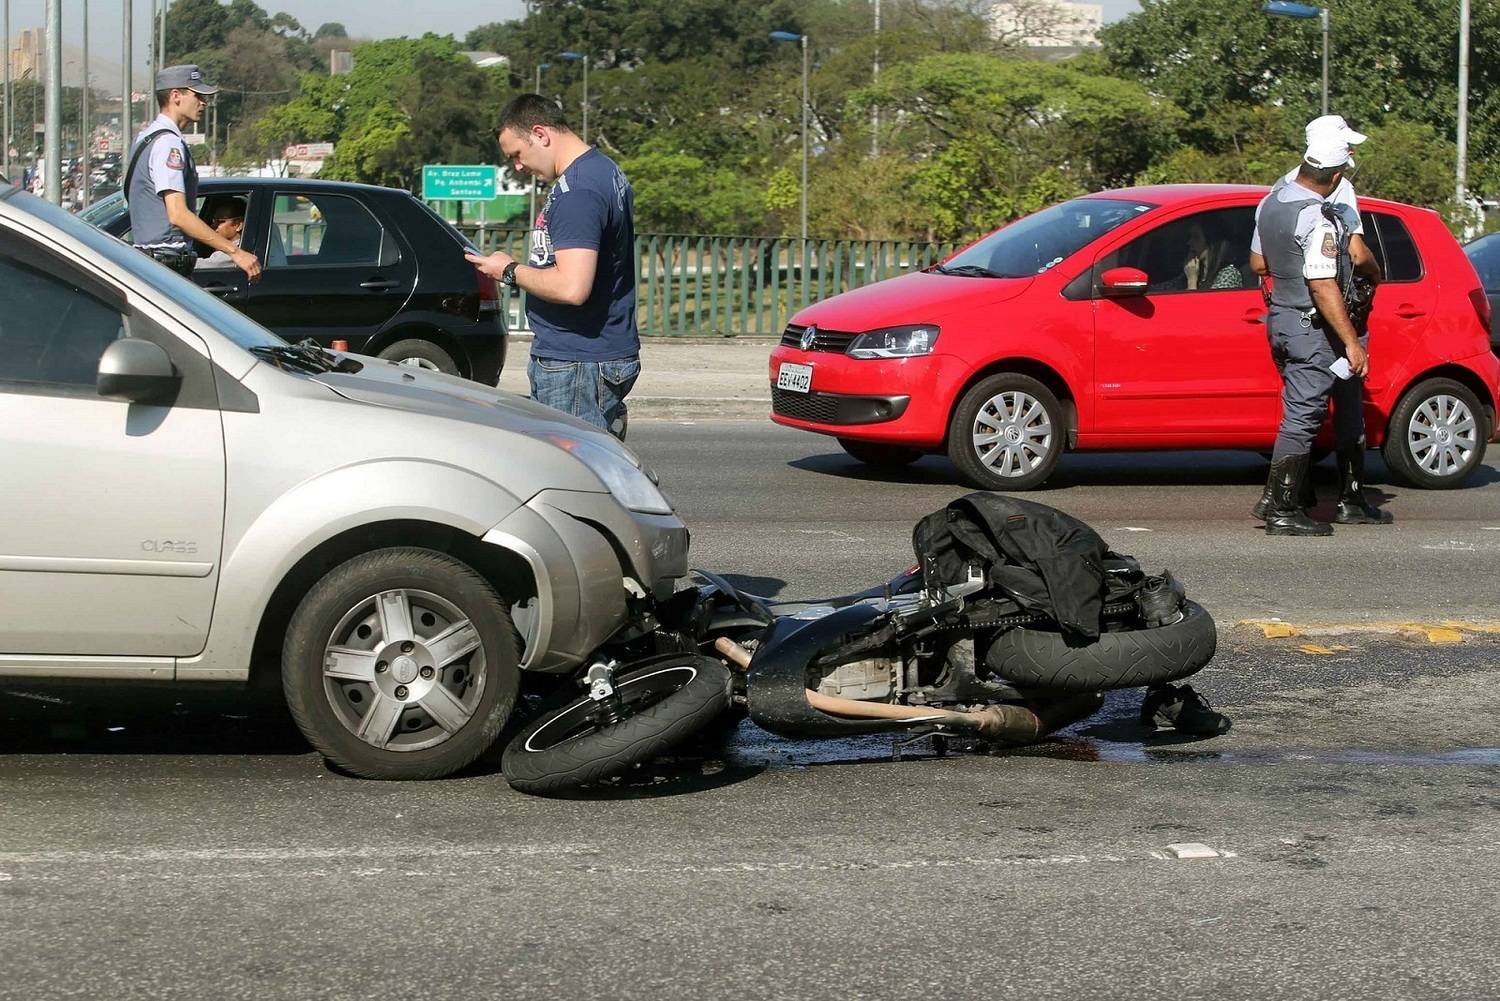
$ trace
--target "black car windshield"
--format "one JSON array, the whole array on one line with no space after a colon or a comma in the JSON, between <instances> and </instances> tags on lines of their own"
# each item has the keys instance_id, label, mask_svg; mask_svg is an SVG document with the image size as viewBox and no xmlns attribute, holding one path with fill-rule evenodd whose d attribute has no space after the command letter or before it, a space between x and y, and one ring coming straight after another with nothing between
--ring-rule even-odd
<instances>
[{"instance_id":1,"label":"black car windshield","mask_svg":"<svg viewBox=\"0 0 1500 1001\"><path fill-rule=\"evenodd\" d=\"M955 272L1002 277L1026 277L1045 272L1097 238L1156 207L1147 203L1114 198L1085 197L1058 204L1012 223L964 250L941 266L943 273Z\"/></svg>"},{"instance_id":2,"label":"black car windshield","mask_svg":"<svg viewBox=\"0 0 1500 1001\"><path fill-rule=\"evenodd\" d=\"M129 211L122 191L117 191L107 197L94 203L78 214L78 219L104 230L117 219Z\"/></svg>"},{"instance_id":3,"label":"black car windshield","mask_svg":"<svg viewBox=\"0 0 1500 1001\"><path fill-rule=\"evenodd\" d=\"M163 298L189 311L193 316L243 348L248 349L258 346L284 346L286 342L184 277L156 262L144 254L59 207L15 188L0 193L0 198L47 223L77 240L98 256L102 270L125 273L149 286Z\"/></svg>"},{"instance_id":4,"label":"black car windshield","mask_svg":"<svg viewBox=\"0 0 1500 1001\"><path fill-rule=\"evenodd\" d=\"M1478 273L1485 291L1493 291L1500 290L1500 234L1491 234L1466 245L1464 249L1474 267Z\"/></svg>"}]
</instances>

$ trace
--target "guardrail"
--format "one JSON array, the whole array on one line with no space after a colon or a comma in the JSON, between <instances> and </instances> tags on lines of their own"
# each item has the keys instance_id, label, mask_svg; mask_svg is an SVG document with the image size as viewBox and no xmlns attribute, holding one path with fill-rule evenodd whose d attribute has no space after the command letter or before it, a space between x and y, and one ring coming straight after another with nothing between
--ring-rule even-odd
<instances>
[{"instance_id":1,"label":"guardrail","mask_svg":"<svg viewBox=\"0 0 1500 1001\"><path fill-rule=\"evenodd\" d=\"M636 241L638 324L642 336L779 336L795 311L834 294L931 265L958 249L958 244L905 241L873 241L660 234L638 234ZM464 226L459 228L487 252L500 249L524 260L530 230ZM524 295L507 299L509 330L527 330Z\"/></svg>"}]
</instances>

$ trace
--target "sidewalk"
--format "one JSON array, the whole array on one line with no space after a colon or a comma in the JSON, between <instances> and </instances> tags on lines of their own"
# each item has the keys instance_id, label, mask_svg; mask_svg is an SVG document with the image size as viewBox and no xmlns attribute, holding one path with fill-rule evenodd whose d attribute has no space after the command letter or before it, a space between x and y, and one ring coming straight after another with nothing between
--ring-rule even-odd
<instances>
[{"instance_id":1,"label":"sidewalk","mask_svg":"<svg viewBox=\"0 0 1500 1001\"><path fill-rule=\"evenodd\" d=\"M777 342L775 338L700 338L642 337L642 372L627 400L631 419L766 419L770 411L768 354ZM511 334L506 361L499 387L525 396L529 391L525 367L533 339L527 334Z\"/></svg>"}]
</instances>

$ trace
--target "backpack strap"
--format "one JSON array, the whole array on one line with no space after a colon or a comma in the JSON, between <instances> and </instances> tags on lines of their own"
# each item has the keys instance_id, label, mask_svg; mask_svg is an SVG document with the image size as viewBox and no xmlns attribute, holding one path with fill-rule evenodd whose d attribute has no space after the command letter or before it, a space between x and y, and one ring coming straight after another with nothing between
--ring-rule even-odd
<instances>
[{"instance_id":1,"label":"backpack strap","mask_svg":"<svg viewBox=\"0 0 1500 1001\"><path fill-rule=\"evenodd\" d=\"M145 151L149 149L158 137L167 134L172 134L174 130L167 128L161 128L145 136L139 144L129 163L122 186L123 196L128 206L131 185L139 160Z\"/></svg>"}]
</instances>

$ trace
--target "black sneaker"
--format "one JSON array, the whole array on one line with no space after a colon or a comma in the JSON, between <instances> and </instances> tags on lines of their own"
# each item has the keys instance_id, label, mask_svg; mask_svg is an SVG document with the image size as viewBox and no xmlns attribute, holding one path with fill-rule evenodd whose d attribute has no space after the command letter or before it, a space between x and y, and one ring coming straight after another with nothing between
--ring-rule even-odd
<instances>
[{"instance_id":1,"label":"black sneaker","mask_svg":"<svg viewBox=\"0 0 1500 1001\"><path fill-rule=\"evenodd\" d=\"M1152 729L1170 727L1185 735L1210 736L1226 733L1232 726L1231 718L1214 710L1206 700L1187 684L1177 686L1167 685L1150 688L1143 701L1140 713L1141 724Z\"/></svg>"}]
</instances>

